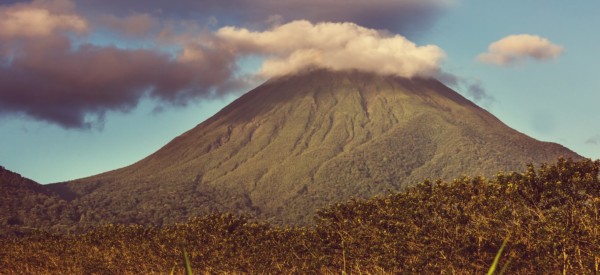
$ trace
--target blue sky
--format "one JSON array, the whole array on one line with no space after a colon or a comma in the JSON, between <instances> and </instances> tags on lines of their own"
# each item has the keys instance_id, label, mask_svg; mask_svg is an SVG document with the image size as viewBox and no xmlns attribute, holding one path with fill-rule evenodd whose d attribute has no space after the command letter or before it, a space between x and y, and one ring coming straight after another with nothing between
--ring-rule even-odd
<instances>
[{"instance_id":1,"label":"blue sky","mask_svg":"<svg viewBox=\"0 0 600 275\"><path fill-rule=\"evenodd\" d=\"M342 7L335 1L247 1L181 1L171 6L165 1L97 1L39 0L35 1L4 1L0 3L0 18L42 16L47 28L26 24L16 28L0 19L0 126L0 165L44 184L84 177L129 165L154 152L173 138L192 128L271 74L263 60L274 61L292 71L298 66L290 56L304 52L279 42L267 42L266 36L286 35L286 27L307 28L306 36L317 27L316 22L335 22L322 28L374 37L382 44L409 40L417 45L398 50L414 50L426 60L409 73L434 77L437 70L458 80L452 88L484 107L508 125L537 139L560 143L586 157L600 159L600 107L600 71L596 67L600 62L600 33L594 30L600 23L596 13L600 8L599 1L513 1L435 0L425 1L399 0L351 1ZM526 52L510 64L487 63L477 59L493 43L519 33L537 37L560 49L538 58L540 51ZM326 55L335 49L318 41L306 46ZM477 98L468 87L476 87L483 97ZM99 75L99 79L78 80L90 74ZM36 87L37 80L56 88ZM342 66L332 61L320 65L337 67ZM227 26L237 27L226 34L222 28ZM128 77L124 80L113 75L115 71ZM427 60L433 62L434 67L423 67ZM435 54L441 51L446 55L442 60ZM352 26L337 24L352 21ZM50 59L42 54L65 59ZM68 81L52 79L70 77ZM426 51L425 45L436 46ZM293 23L303 19L309 23Z\"/></svg>"},{"instance_id":2,"label":"blue sky","mask_svg":"<svg viewBox=\"0 0 600 275\"><path fill-rule=\"evenodd\" d=\"M530 1L464 1L440 18L427 38L445 50L449 56L445 66L448 70L463 76L475 78L481 82L487 93L493 96L495 100L487 109L511 127L540 140L558 142L586 157L595 159L600 158L599 126L597 122L600 118L600 70L596 67L600 62L600 55L597 50L600 43L600 33L594 31L595 26L600 26L600 20L594 11L600 9L600 1L578 1L576 4L562 1ZM530 61L515 67L493 66L475 61L474 56L483 51L492 42L504 36L520 33L533 34L548 38L553 42L564 47L564 53L555 60L544 62L534 62Z\"/></svg>"}]
</instances>

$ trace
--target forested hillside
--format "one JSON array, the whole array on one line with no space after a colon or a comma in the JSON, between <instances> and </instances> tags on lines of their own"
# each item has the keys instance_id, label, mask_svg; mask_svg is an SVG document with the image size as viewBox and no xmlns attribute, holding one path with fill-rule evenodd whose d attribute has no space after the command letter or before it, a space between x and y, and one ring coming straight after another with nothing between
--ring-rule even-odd
<instances>
[{"instance_id":1,"label":"forested hillside","mask_svg":"<svg viewBox=\"0 0 600 275\"><path fill-rule=\"evenodd\" d=\"M0 166L0 236L4 234L19 232L26 233L37 228L50 228L61 222L67 222L72 223L68 216L70 211L66 201L62 199L56 194L45 186L41 185L18 174L10 171Z\"/></svg>"}]
</instances>

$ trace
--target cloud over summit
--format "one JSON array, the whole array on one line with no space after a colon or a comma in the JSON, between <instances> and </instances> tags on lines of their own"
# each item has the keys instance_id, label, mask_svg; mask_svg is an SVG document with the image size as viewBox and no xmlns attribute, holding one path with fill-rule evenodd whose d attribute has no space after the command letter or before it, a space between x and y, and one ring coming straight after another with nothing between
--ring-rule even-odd
<instances>
[{"instance_id":1,"label":"cloud over summit","mask_svg":"<svg viewBox=\"0 0 600 275\"><path fill-rule=\"evenodd\" d=\"M216 32L216 36L230 44L241 54L263 55L266 59L259 74L269 77L293 73L308 67L319 67L336 70L356 69L371 72L409 77L419 76L432 77L440 71L439 64L445 56L444 52L438 47L433 45L418 46L404 37L362 27L352 23L325 23L313 24L307 21L295 21L279 26L267 31L255 32L243 28L225 27Z\"/></svg>"}]
</instances>

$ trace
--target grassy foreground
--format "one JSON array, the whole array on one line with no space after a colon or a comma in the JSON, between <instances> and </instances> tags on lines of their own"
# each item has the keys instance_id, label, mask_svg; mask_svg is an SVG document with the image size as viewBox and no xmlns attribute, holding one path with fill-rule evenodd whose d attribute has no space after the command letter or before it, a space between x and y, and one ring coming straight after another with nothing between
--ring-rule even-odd
<instances>
[{"instance_id":1,"label":"grassy foreground","mask_svg":"<svg viewBox=\"0 0 600 275\"><path fill-rule=\"evenodd\" d=\"M181 251L186 250L195 273L453 273L484 274L490 268L504 240L508 240L497 263L498 269L505 268L508 274L598 274L600 270L600 188L599 179L600 161L575 161L560 159L554 165L542 165L538 170L529 165L523 173L498 174L494 179L464 177L451 183L427 181L404 192L365 200L354 200L331 206L318 212L312 227L283 227L226 214L194 218L185 223L160 228L135 225L109 225L93 229L84 234L70 235L56 235L40 232L25 237L0 239L0 270L8 274L34 274L51 273L74 274L168 274L175 266L175 274L186 273Z\"/></svg>"}]
</instances>

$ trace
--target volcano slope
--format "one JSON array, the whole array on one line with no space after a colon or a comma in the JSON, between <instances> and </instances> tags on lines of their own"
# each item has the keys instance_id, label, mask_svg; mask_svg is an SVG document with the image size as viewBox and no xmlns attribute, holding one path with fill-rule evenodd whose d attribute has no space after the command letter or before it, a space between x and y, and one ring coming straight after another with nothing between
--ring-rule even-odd
<instances>
[{"instance_id":1,"label":"volcano slope","mask_svg":"<svg viewBox=\"0 0 600 275\"><path fill-rule=\"evenodd\" d=\"M321 70L314 70L271 80L245 94L212 117L178 137L150 156L130 166L91 177L49 186L81 211L80 222L150 223L159 224L182 221L191 216L224 211L247 214L279 223L305 224L310 222L316 209L354 197L366 198L392 191L402 190L427 178L451 180L462 175L494 175L499 171L520 170L527 163L554 162L559 156L581 158L577 154L557 144L538 141L508 127L492 115L436 80L430 79L410 79L352 71L336 72Z\"/></svg>"}]
</instances>

